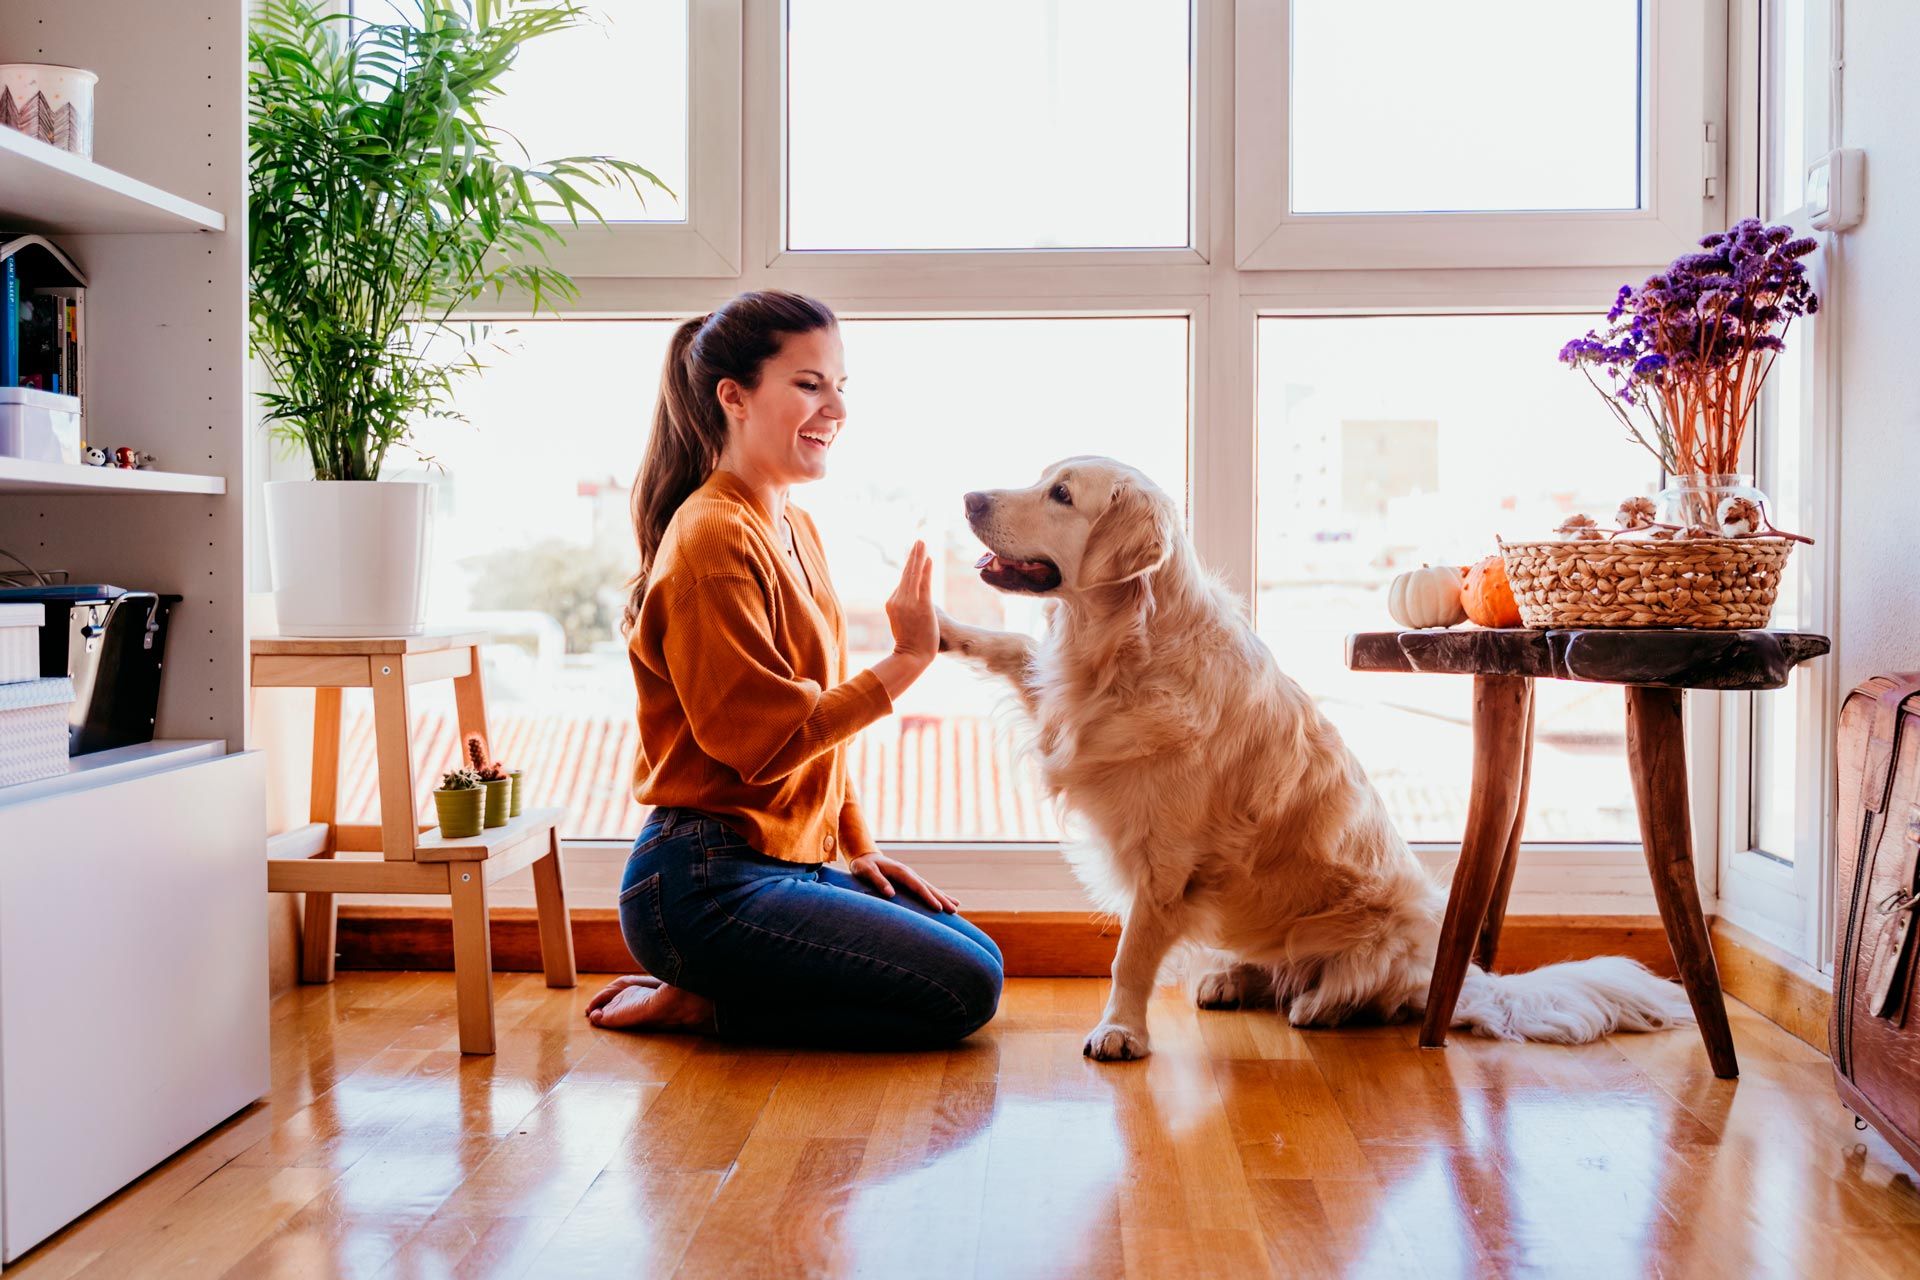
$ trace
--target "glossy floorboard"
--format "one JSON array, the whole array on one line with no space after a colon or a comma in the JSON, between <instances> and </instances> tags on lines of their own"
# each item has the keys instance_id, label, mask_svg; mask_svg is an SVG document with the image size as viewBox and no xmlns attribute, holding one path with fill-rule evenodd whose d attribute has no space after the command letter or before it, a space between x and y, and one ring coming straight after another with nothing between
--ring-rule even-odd
<instances>
[{"instance_id":1,"label":"glossy floorboard","mask_svg":"<svg viewBox=\"0 0 1920 1280\"><path fill-rule=\"evenodd\" d=\"M344 973L333 986L295 989L273 1005L273 1094L7 1270L22 1277L269 1276L1072 1276L1447 1275L1904 1276L1920 1265L1920 1193L1886 1145L1853 1129L1819 1054L1742 1007L1732 1009L1743 1079L1715 1081L1693 1030L1568 1048L1458 1039L1445 1051L1418 1050L1413 1025L1301 1034L1270 1013L1198 1013L1169 987L1151 1010L1157 1053L1145 1063L1094 1065L1078 1052L1104 994L1096 979L1014 979L997 1020L963 1049L915 1055L804 1054L592 1031L578 1013L596 983L550 992L535 974L499 978L499 1054L465 1059L457 1051L451 974Z\"/></svg>"}]
</instances>

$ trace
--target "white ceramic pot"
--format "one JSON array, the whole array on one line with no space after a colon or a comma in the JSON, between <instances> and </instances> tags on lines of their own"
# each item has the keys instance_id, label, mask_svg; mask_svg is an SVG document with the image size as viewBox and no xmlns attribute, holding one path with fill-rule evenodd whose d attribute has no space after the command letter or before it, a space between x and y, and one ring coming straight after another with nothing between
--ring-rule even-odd
<instances>
[{"instance_id":1,"label":"white ceramic pot","mask_svg":"<svg viewBox=\"0 0 1920 1280\"><path fill-rule=\"evenodd\" d=\"M94 110L92 89L98 78L95 73L77 68L35 63L0 63L0 123L68 151L91 159L92 151Z\"/></svg>"},{"instance_id":2,"label":"white ceramic pot","mask_svg":"<svg viewBox=\"0 0 1920 1280\"><path fill-rule=\"evenodd\" d=\"M273 481L265 484L269 549L279 632L288 636L349 637L418 635L424 628L428 560L431 543L431 485L415 482Z\"/></svg>"}]
</instances>

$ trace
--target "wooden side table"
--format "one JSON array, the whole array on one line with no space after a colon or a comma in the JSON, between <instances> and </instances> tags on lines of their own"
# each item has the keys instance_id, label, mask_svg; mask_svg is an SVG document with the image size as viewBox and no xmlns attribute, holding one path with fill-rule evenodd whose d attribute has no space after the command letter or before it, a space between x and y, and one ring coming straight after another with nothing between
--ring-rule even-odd
<instances>
[{"instance_id":1,"label":"wooden side table","mask_svg":"<svg viewBox=\"0 0 1920 1280\"><path fill-rule=\"evenodd\" d=\"M1626 685L1628 759L1645 853L1661 918L1717 1078L1737 1078L1737 1060L1694 874L1682 718L1684 690L1758 691L1783 687L1793 666L1830 650L1826 636L1782 631L1466 629L1357 633L1347 639L1346 662L1352 670L1462 674L1474 677L1472 782L1461 854L1445 914L1420 1042L1425 1047L1443 1047L1469 963L1491 968L1515 871L1529 783L1533 728L1533 681L1544 678Z\"/></svg>"},{"instance_id":2,"label":"wooden side table","mask_svg":"<svg viewBox=\"0 0 1920 1280\"><path fill-rule=\"evenodd\" d=\"M487 886L527 866L532 866L544 970L550 987L574 987L577 977L559 856L560 807L537 808L471 839L449 840L416 823L414 775L409 740L409 688L424 681L452 679L460 734L488 736L480 656L483 634L446 632L409 637L337 639L259 638L252 641L252 687L313 687L315 699L309 832L319 849L307 858L269 858L269 891L306 893L301 978L317 984L333 980L337 921L333 895L344 892L447 895L451 898L459 1037L462 1052L483 1054L495 1051ZM381 812L377 827L337 823L342 689L362 687L372 690ZM380 859L337 859L341 852L376 852Z\"/></svg>"}]
</instances>

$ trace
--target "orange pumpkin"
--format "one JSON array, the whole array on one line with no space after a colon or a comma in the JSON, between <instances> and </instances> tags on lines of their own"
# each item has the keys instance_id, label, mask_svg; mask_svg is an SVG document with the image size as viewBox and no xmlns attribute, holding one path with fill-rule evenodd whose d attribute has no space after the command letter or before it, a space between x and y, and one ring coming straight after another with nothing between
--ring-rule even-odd
<instances>
[{"instance_id":1,"label":"orange pumpkin","mask_svg":"<svg viewBox=\"0 0 1920 1280\"><path fill-rule=\"evenodd\" d=\"M1483 627L1518 627L1522 625L1521 616L1510 586L1502 558L1496 554L1487 557L1467 569L1462 594L1463 601L1469 620Z\"/></svg>"}]
</instances>

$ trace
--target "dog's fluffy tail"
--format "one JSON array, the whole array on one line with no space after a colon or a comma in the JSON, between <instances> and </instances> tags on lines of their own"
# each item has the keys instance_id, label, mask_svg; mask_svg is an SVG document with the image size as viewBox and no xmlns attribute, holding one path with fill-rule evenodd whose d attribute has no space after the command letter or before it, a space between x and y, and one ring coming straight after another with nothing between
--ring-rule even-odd
<instances>
[{"instance_id":1,"label":"dog's fluffy tail","mask_svg":"<svg viewBox=\"0 0 1920 1280\"><path fill-rule=\"evenodd\" d=\"M1452 1024L1493 1038L1576 1044L1593 1041L1615 1031L1657 1031L1694 1021L1683 989L1662 979L1637 962L1623 957L1601 957L1554 964L1521 974L1489 974L1475 966L1468 971Z\"/></svg>"}]
</instances>

